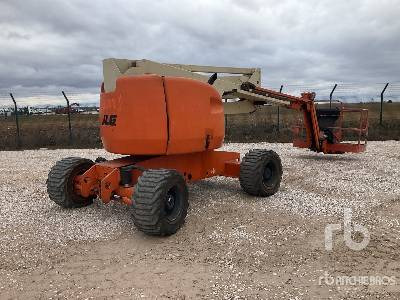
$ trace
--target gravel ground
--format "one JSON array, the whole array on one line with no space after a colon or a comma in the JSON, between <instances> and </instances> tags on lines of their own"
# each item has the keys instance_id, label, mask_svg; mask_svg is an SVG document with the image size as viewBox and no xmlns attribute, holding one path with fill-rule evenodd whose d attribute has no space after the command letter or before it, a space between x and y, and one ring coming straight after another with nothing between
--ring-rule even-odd
<instances>
[{"instance_id":1,"label":"gravel ground","mask_svg":"<svg viewBox=\"0 0 400 300\"><path fill-rule=\"evenodd\" d=\"M118 203L104 205L98 201L92 206L74 210L63 210L48 199L45 183L49 169L59 159L70 156L115 158L103 150L48 150L0 152L0 298L97 298L101 297L130 298L230 298L290 298L295 299L322 298L399 298L400 287L400 246L400 142L388 141L384 142L370 142L366 153L360 154L330 155L316 154L303 149L295 149L289 144L226 144L223 150L245 152L254 148L273 149L281 156L284 173L280 192L269 198L250 197L242 192L237 179L215 178L190 185L190 207L185 226L174 236L162 239L147 237L136 230L126 208ZM344 207L352 209L354 221L367 227L372 235L367 248L359 252L349 250L338 236L334 244L334 251L329 252L324 249L324 230L327 223L342 223ZM326 272L333 276L369 276L384 275L398 277L397 284L392 286L347 286L319 284L319 278Z\"/></svg>"}]
</instances>

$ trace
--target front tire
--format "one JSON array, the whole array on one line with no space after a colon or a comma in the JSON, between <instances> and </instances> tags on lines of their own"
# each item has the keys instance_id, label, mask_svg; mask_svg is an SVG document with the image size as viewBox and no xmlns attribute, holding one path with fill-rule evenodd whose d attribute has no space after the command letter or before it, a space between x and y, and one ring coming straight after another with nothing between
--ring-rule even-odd
<instances>
[{"instance_id":1,"label":"front tire","mask_svg":"<svg viewBox=\"0 0 400 300\"><path fill-rule=\"evenodd\" d=\"M150 235L158 235L162 236L174 234L184 223L188 207L188 192L185 180L180 173L175 170L161 169L151 169L144 171L139 178L134 190L132 209L132 214L135 225L141 231Z\"/></svg>"},{"instance_id":2,"label":"front tire","mask_svg":"<svg viewBox=\"0 0 400 300\"><path fill-rule=\"evenodd\" d=\"M240 174L239 178L240 184L243 190L250 195L263 197L270 196L276 193L279 189L282 175L282 165L278 154L272 150L256 149L254 150L250 150L244 157L240 166Z\"/></svg>"},{"instance_id":3,"label":"front tire","mask_svg":"<svg viewBox=\"0 0 400 300\"><path fill-rule=\"evenodd\" d=\"M68 157L57 162L51 169L48 175L47 184L47 191L50 199L62 207L67 208L77 208L86 206L92 204L95 197L93 196L86 198L79 195L75 192L74 183L75 177L82 174L95 164L92 160L76 157Z\"/></svg>"}]
</instances>

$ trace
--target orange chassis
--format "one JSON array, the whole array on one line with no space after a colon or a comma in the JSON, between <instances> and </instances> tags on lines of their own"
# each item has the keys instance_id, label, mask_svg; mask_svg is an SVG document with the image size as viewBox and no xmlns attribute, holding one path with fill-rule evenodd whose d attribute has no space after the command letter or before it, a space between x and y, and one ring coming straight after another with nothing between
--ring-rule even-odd
<instances>
[{"instance_id":1,"label":"orange chassis","mask_svg":"<svg viewBox=\"0 0 400 300\"><path fill-rule=\"evenodd\" d=\"M101 162L94 165L84 173L75 177L74 182L75 192L83 197L87 197L97 195L105 203L116 200L128 205L132 205L134 189L140 175L146 169L155 169L160 168L175 169L182 174L187 182L191 182L215 176L221 176L238 178L240 170L240 154L235 152L227 152L223 151L207 150L208 151L194 153L159 156L130 156L119 158L114 160Z\"/></svg>"}]
</instances>

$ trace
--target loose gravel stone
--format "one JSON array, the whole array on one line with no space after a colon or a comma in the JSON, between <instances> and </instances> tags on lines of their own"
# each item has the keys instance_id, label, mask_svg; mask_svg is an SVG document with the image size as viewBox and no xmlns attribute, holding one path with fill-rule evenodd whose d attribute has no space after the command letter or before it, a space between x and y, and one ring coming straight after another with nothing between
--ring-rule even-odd
<instances>
[{"instance_id":1,"label":"loose gravel stone","mask_svg":"<svg viewBox=\"0 0 400 300\"><path fill-rule=\"evenodd\" d=\"M294 254L288 243L294 238L305 237L311 230L300 221L333 219L342 217L344 207L351 208L354 216L368 223L371 229L383 222L395 232L400 232L400 222L397 216L388 217L379 215L372 219L372 214L377 207L389 207L391 202L400 201L400 141L381 142L369 142L367 152L360 154L326 155L294 148L289 144L255 143L233 143L224 145L223 150L238 151L243 155L250 149L272 149L281 156L283 167L283 179L279 193L267 198L248 197L240 188L238 180L221 177L213 178L190 185L190 206L186 225L172 238L183 253L172 254L171 259L183 259L190 253L192 259L199 259L196 252L191 251L187 241L204 245L211 255L204 259L204 263L211 262L221 272L213 277L210 297L234 299L257 289L265 291L269 290L262 278L248 282L246 278L261 268L271 257L272 253L282 250L289 260L307 260L313 253ZM119 157L100 149L92 150L71 149L57 150L40 149L29 151L4 151L0 153L0 273L10 284L17 283L10 269L18 270L42 264L53 247L56 252L72 243L108 241L137 232L126 207L118 203L103 204L98 199L92 206L71 210L62 209L49 200L46 191L46 180L49 169L56 161L69 156L78 156L93 159L100 156L110 159ZM266 226L261 228L254 224L254 216L268 215L272 211L282 213L288 220L285 226ZM298 292L290 294L272 288L277 297L301 296L306 291L297 286ZM282 274L285 264L277 260L271 274ZM295 270L291 270L295 276L303 276ZM296 219L297 223L290 224L290 218ZM227 284L227 275L232 284ZM243 248L247 251L243 257ZM225 278L222 283L221 276Z\"/></svg>"}]
</instances>

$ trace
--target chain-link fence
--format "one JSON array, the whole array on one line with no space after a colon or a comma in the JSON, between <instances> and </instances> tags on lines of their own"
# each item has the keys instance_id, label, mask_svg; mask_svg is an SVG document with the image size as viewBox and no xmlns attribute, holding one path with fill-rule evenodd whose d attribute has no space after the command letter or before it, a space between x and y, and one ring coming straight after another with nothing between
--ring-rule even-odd
<instances>
[{"instance_id":1,"label":"chain-link fence","mask_svg":"<svg viewBox=\"0 0 400 300\"><path fill-rule=\"evenodd\" d=\"M99 95L96 91L71 89L57 90L47 90L23 88L10 91L0 90L0 149L32 149L44 147L52 147L56 148L65 147L84 148L101 147L98 127ZM298 95L302 92L309 91L315 92L318 100L339 100L351 107L369 108L369 140L400 139L400 82L395 83L357 84L352 83L324 84L288 84L269 88L293 95ZM248 115L232 115L226 117L226 141L258 141L287 142L291 141L291 126L296 116L296 112L276 106L261 106L255 113Z\"/></svg>"}]
</instances>

